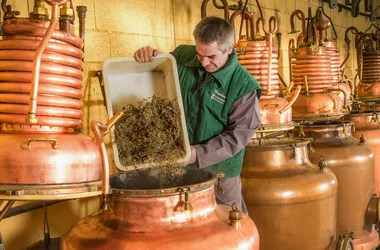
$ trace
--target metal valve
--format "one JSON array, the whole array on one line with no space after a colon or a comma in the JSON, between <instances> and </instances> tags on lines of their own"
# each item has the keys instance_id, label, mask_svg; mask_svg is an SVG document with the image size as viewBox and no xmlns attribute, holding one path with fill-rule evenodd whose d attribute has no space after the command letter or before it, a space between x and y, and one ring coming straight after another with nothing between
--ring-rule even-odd
<instances>
[{"instance_id":1,"label":"metal valve","mask_svg":"<svg viewBox=\"0 0 380 250\"><path fill-rule=\"evenodd\" d=\"M320 155L318 166L319 167L321 171L326 171L327 169L327 165L325 159L326 158L322 155L321 157Z\"/></svg>"},{"instance_id":2,"label":"metal valve","mask_svg":"<svg viewBox=\"0 0 380 250\"><path fill-rule=\"evenodd\" d=\"M235 226L233 227L240 228L241 226L241 221L242 217L241 212L238 208L237 204L234 202L231 206L232 210L230 212L229 210L229 215L230 225Z\"/></svg>"},{"instance_id":3,"label":"metal valve","mask_svg":"<svg viewBox=\"0 0 380 250\"><path fill-rule=\"evenodd\" d=\"M224 193L223 190L222 178L224 177L224 173L217 173L216 175L218 178L218 182L217 186L218 192L219 194L223 194Z\"/></svg>"},{"instance_id":4,"label":"metal valve","mask_svg":"<svg viewBox=\"0 0 380 250\"><path fill-rule=\"evenodd\" d=\"M180 192L185 194L185 199L182 204L181 209L182 212L187 211L192 211L193 209L193 207L189 200L189 196L190 188L188 187L183 187L185 188L180 188L179 190Z\"/></svg>"}]
</instances>

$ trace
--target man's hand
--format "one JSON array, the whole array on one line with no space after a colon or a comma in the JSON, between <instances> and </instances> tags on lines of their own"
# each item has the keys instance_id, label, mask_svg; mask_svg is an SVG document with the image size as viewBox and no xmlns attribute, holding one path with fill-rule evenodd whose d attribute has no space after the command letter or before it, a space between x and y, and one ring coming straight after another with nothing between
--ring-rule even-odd
<instances>
[{"instance_id":1,"label":"man's hand","mask_svg":"<svg viewBox=\"0 0 380 250\"><path fill-rule=\"evenodd\" d=\"M134 57L137 62L142 63L148 62L152 62L153 58L153 56L157 56L160 53L159 50L153 48L149 46L145 47L143 47L139 49L134 53Z\"/></svg>"},{"instance_id":2,"label":"man's hand","mask_svg":"<svg viewBox=\"0 0 380 250\"><path fill-rule=\"evenodd\" d=\"M190 156L188 160L184 162L184 166L186 166L195 162L196 160L196 151L195 147L191 146L190 147L190 152L191 152Z\"/></svg>"}]
</instances>

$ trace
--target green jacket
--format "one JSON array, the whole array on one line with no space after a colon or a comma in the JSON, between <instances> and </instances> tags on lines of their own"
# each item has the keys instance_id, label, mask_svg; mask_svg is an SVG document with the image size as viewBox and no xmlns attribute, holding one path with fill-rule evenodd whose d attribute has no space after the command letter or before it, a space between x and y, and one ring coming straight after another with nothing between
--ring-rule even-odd
<instances>
[{"instance_id":1,"label":"green jacket","mask_svg":"<svg viewBox=\"0 0 380 250\"><path fill-rule=\"evenodd\" d=\"M220 134L228 124L229 120L229 113L233 104L238 100L256 89L258 98L261 92L260 85L239 63L234 49L229 60L223 68L204 79L205 72L198 59L194 45L182 45L177 47L173 54L176 58L186 121L189 138L191 145L204 144L214 137ZM231 177L239 175L241 171L244 153L244 148L233 156L220 162L205 168L206 170L214 172L224 172L226 177Z\"/></svg>"}]
</instances>

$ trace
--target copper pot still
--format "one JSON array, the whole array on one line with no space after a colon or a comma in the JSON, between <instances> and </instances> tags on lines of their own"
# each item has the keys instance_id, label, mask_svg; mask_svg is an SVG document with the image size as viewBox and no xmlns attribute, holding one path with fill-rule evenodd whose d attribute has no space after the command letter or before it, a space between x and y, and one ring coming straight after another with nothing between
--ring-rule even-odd
<instances>
[{"instance_id":1,"label":"copper pot still","mask_svg":"<svg viewBox=\"0 0 380 250\"><path fill-rule=\"evenodd\" d=\"M337 235L341 236L348 232L352 232L353 243L355 247L365 247L359 249L371 249L376 248L379 244L379 236L373 237L373 231L372 226L379 221L378 214L379 199L373 196L374 168L374 154L372 149L367 145L363 139L359 141L354 138L351 133L351 129L352 123L348 122L332 121L320 121L322 122L303 123L294 130L295 136L303 136L313 139L311 144L313 149L309 154L310 161L316 164L319 160L320 155L324 155L326 159L326 163L335 175L338 181L338 202L337 225Z\"/></svg>"},{"instance_id":2,"label":"copper pot still","mask_svg":"<svg viewBox=\"0 0 380 250\"><path fill-rule=\"evenodd\" d=\"M250 216L255 222L260 233L260 250L287 249L301 249L316 250L335 249L336 237L337 181L335 176L324 164L319 167L310 162L308 156L308 146L310 141L306 139L279 138L271 139L252 139L246 148L241 176L243 194Z\"/></svg>"},{"instance_id":3,"label":"copper pot still","mask_svg":"<svg viewBox=\"0 0 380 250\"><path fill-rule=\"evenodd\" d=\"M62 1L49 2L52 6L52 13L51 20L47 19L47 9L42 1L38 1L35 9L30 18L16 18L11 10L5 16L2 25L2 39L0 45L0 142L2 146L0 152L0 197L6 199L61 199L91 196L100 194L100 182L102 175L102 161L97 145L93 139L80 133L82 126L82 103L83 53L83 39L73 34L74 28L70 23L70 16L74 12L70 7L70 2ZM59 11L61 25L58 24L58 4L65 2Z\"/></svg>"},{"instance_id":4,"label":"copper pot still","mask_svg":"<svg viewBox=\"0 0 380 250\"><path fill-rule=\"evenodd\" d=\"M108 197L110 209L104 210L85 218L76 224L63 238L61 248L62 250L87 249L111 249L115 250L134 249L146 250L155 249L159 250L184 249L219 249L223 250L242 249L259 250L259 236L256 226L250 218L235 207L230 207L216 204L214 190L215 174L201 170L188 170L184 175L170 178L163 182L154 174L142 171L111 176L110 181L112 194Z\"/></svg>"},{"instance_id":5,"label":"copper pot still","mask_svg":"<svg viewBox=\"0 0 380 250\"><path fill-rule=\"evenodd\" d=\"M294 86L302 86L303 90L293 106L293 120L303 121L304 120L310 120L333 119L341 117L344 115L344 109L351 94L351 93L347 87L335 82L332 77L332 62L331 56L326 52L327 48L323 46L311 46L309 47L298 47L290 56L290 64L292 79ZM338 96L342 93L342 97Z\"/></svg>"},{"instance_id":6,"label":"copper pot still","mask_svg":"<svg viewBox=\"0 0 380 250\"><path fill-rule=\"evenodd\" d=\"M358 140L362 139L373 149L374 155L374 189L373 193L379 197L380 191L380 112L351 112L349 115L345 116L345 119L352 122L354 125L354 131L352 131L352 136Z\"/></svg>"},{"instance_id":7,"label":"copper pot still","mask_svg":"<svg viewBox=\"0 0 380 250\"><path fill-rule=\"evenodd\" d=\"M292 106L301 91L301 86L291 93L287 91L285 98L281 97L283 93L281 92L278 71L278 48L274 48L273 37L277 29L277 21L275 17L271 17L267 24L264 18L259 17L256 22L256 34L254 31L253 13L245 13L241 25L246 21L246 35L241 35L242 25L240 28L239 39L236 44L236 48L238 52L238 58L239 62L258 82L262 89L262 96L259 101L260 117L261 125L255 136L260 137L266 136L273 133L279 133L282 131L287 131L293 129L294 125L292 121ZM242 16L242 11L234 11L230 21L234 26L234 21L237 16ZM262 27L265 36L260 35L260 27Z\"/></svg>"}]
</instances>

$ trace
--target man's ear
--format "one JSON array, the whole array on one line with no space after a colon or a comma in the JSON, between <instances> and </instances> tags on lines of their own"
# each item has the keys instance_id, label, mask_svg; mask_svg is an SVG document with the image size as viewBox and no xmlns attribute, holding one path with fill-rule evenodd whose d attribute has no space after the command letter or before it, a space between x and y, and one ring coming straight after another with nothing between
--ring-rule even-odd
<instances>
[{"instance_id":1,"label":"man's ear","mask_svg":"<svg viewBox=\"0 0 380 250\"><path fill-rule=\"evenodd\" d=\"M233 48L233 43L231 43L228 48L227 51L229 56L232 52Z\"/></svg>"}]
</instances>

